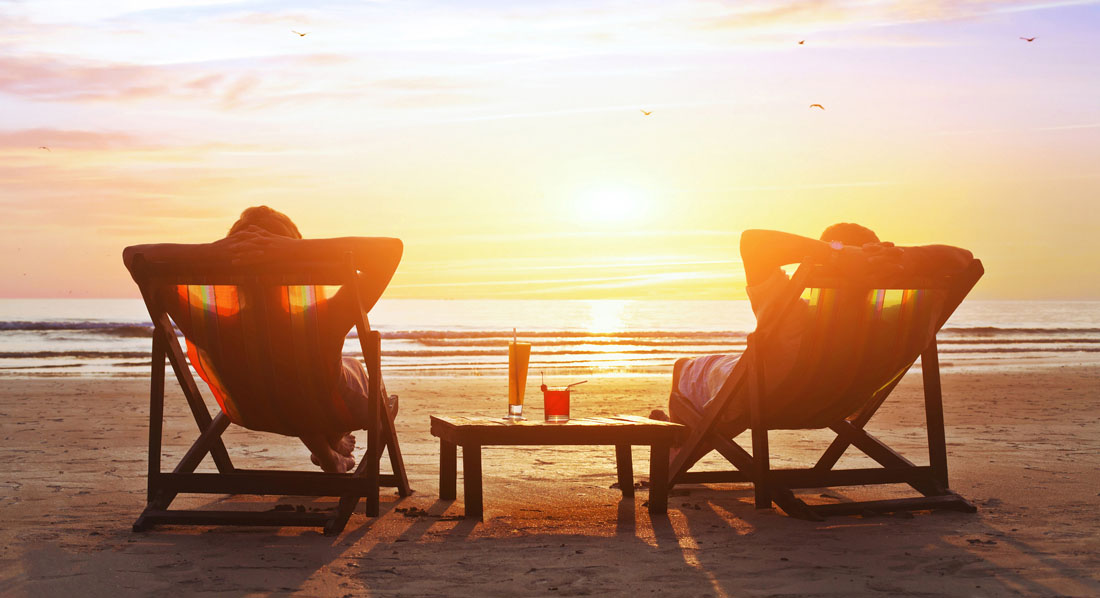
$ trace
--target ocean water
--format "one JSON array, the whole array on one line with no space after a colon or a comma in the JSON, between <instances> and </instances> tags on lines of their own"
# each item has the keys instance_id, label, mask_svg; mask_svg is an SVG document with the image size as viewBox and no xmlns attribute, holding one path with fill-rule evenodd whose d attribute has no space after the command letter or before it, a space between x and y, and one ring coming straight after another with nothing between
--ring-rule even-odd
<instances>
[{"instance_id":1,"label":"ocean water","mask_svg":"<svg viewBox=\"0 0 1100 598\"><path fill-rule=\"evenodd\" d=\"M667 373L677 357L743 351L747 334L756 326L748 301L482 300L419 300L383 299L370 313L371 326L381 332L386 375L498 375L506 371L508 342L514 327L519 338L533 344L530 369L532 377L544 372L552 384L587 375L633 375ZM0 376L148 376L152 325L141 300L58 299L38 300L0 300ZM959 308L938 336L942 365L949 368L970 367L986 368L1006 364L1059 365L1100 362L1100 301L967 301ZM346 340L345 353L357 356L360 347L354 335Z\"/></svg>"}]
</instances>

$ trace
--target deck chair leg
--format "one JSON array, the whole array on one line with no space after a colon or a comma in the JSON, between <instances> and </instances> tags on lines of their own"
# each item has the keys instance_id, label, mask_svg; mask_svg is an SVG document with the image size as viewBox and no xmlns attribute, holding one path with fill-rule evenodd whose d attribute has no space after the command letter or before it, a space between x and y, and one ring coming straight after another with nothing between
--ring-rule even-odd
<instances>
[{"instance_id":1,"label":"deck chair leg","mask_svg":"<svg viewBox=\"0 0 1100 598\"><path fill-rule=\"evenodd\" d=\"M324 535L328 536L337 535L344 529L361 497L362 496L358 494L345 495L340 497L337 509L334 515L325 525L323 531Z\"/></svg>"},{"instance_id":2,"label":"deck chair leg","mask_svg":"<svg viewBox=\"0 0 1100 598\"><path fill-rule=\"evenodd\" d=\"M366 497L365 514L369 517L377 517L380 509L380 474L381 440L380 436L381 428L379 420L381 399L380 394L380 382L375 379L370 379L371 386L368 399L368 419L369 423L367 452L364 458L366 487Z\"/></svg>"},{"instance_id":3,"label":"deck chair leg","mask_svg":"<svg viewBox=\"0 0 1100 598\"><path fill-rule=\"evenodd\" d=\"M772 499L770 492L770 456L768 442L768 431L763 412L762 397L765 389L763 364L753 354L752 358L756 369L756 375L749 378L750 392L749 400L750 422L752 445L752 470L750 474L753 480L754 490L754 502L757 509L771 508Z\"/></svg>"},{"instance_id":4,"label":"deck chair leg","mask_svg":"<svg viewBox=\"0 0 1100 598\"><path fill-rule=\"evenodd\" d=\"M389 457L391 468L396 480L396 486L400 497L408 497L412 492L409 483L400 448L393 416L385 400L383 403L382 427L385 438L385 446Z\"/></svg>"},{"instance_id":5,"label":"deck chair leg","mask_svg":"<svg viewBox=\"0 0 1100 598\"><path fill-rule=\"evenodd\" d=\"M697 462L714 448L707 441L708 434L705 429L691 435L688 440L675 451L670 451L668 488L671 489L677 482L677 478L688 471ZM694 430L703 426L702 416L687 399L674 393L670 401L670 409L675 414L674 419Z\"/></svg>"},{"instance_id":6,"label":"deck chair leg","mask_svg":"<svg viewBox=\"0 0 1100 598\"><path fill-rule=\"evenodd\" d=\"M921 356L922 375L924 389L926 413L926 423L928 438L929 462L936 479L944 489L948 488L948 477L944 419L943 415L942 394L940 383L938 357L936 341L934 338Z\"/></svg>"},{"instance_id":7,"label":"deck chair leg","mask_svg":"<svg viewBox=\"0 0 1100 598\"><path fill-rule=\"evenodd\" d=\"M694 452L688 453L686 447L674 452L670 451L670 471L677 471L681 474L688 472L694 465L714 449L708 444L704 444L696 447ZM675 477L671 477L669 481L669 488L672 488L678 481ZM681 463L678 470L673 468L677 462L678 458Z\"/></svg>"},{"instance_id":8,"label":"deck chair leg","mask_svg":"<svg viewBox=\"0 0 1100 598\"><path fill-rule=\"evenodd\" d=\"M799 519L810 521L824 521L823 517L815 512L812 508L803 501L795 496L789 488L772 486L770 489L772 499L781 510L789 516Z\"/></svg>"},{"instance_id":9,"label":"deck chair leg","mask_svg":"<svg viewBox=\"0 0 1100 598\"><path fill-rule=\"evenodd\" d=\"M191 446L174 469L172 474L193 473L214 445L221 442L221 436L230 424L228 418L223 412L219 412L210 425ZM171 491L161 491L151 504L161 509L166 509L178 493Z\"/></svg>"},{"instance_id":10,"label":"deck chair leg","mask_svg":"<svg viewBox=\"0 0 1100 598\"><path fill-rule=\"evenodd\" d=\"M863 430L855 427L851 422L843 421L829 427L835 432L845 437L848 442L855 446L884 467L891 468L915 468L915 464L897 453L875 437ZM943 495L947 489L936 481L925 478L924 480L910 480L906 482L916 490L927 496Z\"/></svg>"},{"instance_id":11,"label":"deck chair leg","mask_svg":"<svg viewBox=\"0 0 1100 598\"><path fill-rule=\"evenodd\" d=\"M205 432L212 422L212 418L203 401L196 382L188 368L186 359L178 340L173 336L165 340L167 355L182 389L193 416L201 432ZM220 439L211 447L211 454L219 473L232 473L235 469L224 445ZM166 313L158 317L161 334L166 336L173 328Z\"/></svg>"},{"instance_id":12,"label":"deck chair leg","mask_svg":"<svg viewBox=\"0 0 1100 598\"><path fill-rule=\"evenodd\" d=\"M753 469L752 473L754 489L754 501L756 509L764 509L771 508L772 500L770 489L770 457L768 443L768 431L763 428L753 428L752 433L752 445Z\"/></svg>"},{"instance_id":13,"label":"deck chair leg","mask_svg":"<svg viewBox=\"0 0 1100 598\"><path fill-rule=\"evenodd\" d=\"M154 333L150 395L149 456L147 486L147 504L152 504L159 493L159 479L161 464L165 379L166 355L162 338L159 334Z\"/></svg>"},{"instance_id":14,"label":"deck chair leg","mask_svg":"<svg viewBox=\"0 0 1100 598\"><path fill-rule=\"evenodd\" d=\"M379 481L380 477L379 466L379 449L377 445L376 435L372 435L368 443L375 443L374 446L368 446L367 454L364 459L364 463L366 467L365 475L366 485L366 489L365 514L369 517L377 517L380 509L380 496Z\"/></svg>"}]
</instances>

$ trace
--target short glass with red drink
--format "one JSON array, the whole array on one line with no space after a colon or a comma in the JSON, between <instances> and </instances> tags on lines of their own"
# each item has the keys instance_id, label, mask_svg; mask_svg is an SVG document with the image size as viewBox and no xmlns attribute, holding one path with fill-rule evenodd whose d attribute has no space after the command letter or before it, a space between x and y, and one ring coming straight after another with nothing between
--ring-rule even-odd
<instances>
[{"instance_id":1,"label":"short glass with red drink","mask_svg":"<svg viewBox=\"0 0 1100 598\"><path fill-rule=\"evenodd\" d=\"M552 388L542 384L541 389L544 396L544 420L547 422L558 423L567 422L569 419L570 405L570 389L567 387L556 387Z\"/></svg>"}]
</instances>

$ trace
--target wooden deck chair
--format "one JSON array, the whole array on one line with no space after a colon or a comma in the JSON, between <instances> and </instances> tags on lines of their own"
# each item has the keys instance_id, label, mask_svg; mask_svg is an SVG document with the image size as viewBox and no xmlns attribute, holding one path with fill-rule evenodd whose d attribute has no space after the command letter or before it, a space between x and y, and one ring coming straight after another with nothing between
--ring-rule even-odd
<instances>
[{"instance_id":1,"label":"wooden deck chair","mask_svg":"<svg viewBox=\"0 0 1100 598\"><path fill-rule=\"evenodd\" d=\"M773 502L791 516L818 521L826 515L940 508L974 512L975 506L949 489L936 334L984 272L981 262L975 259L962 273L936 279L900 274L853 281L828 276L822 267L803 263L792 278L788 296L781 303L780 317L807 317L807 326L792 371L776 384L765 385L767 365L759 356L766 353L770 334L780 326L778 318L749 336L747 349L719 393L700 411L684 397L674 392L672 410L692 429L687 441L670 461L670 483L750 482L754 487L756 508L770 508ZM863 429L918 357L921 361L930 465L916 465ZM768 442L768 430L830 428L837 436L812 468L771 469ZM819 505L809 506L794 495L792 489L906 483L920 493L919 497ZM848 447L855 446L882 467L833 469ZM728 471L690 471L693 465L713 449L723 455L736 469ZM751 454L733 440L747 429L751 430Z\"/></svg>"},{"instance_id":2,"label":"wooden deck chair","mask_svg":"<svg viewBox=\"0 0 1100 598\"><path fill-rule=\"evenodd\" d=\"M350 252L325 262L301 262L242 267L227 265L204 266L152 263L137 255L130 269L140 288L153 323L147 506L132 528L137 532L159 524L318 526L328 535L341 532L361 497L368 517L379 515L379 486L395 486L402 497L411 494L394 425L394 416L382 394L379 333L369 328L367 313L376 298L362 298L357 283L361 275ZM367 450L353 473L339 474L314 471L254 470L235 468L221 437L231 422L251 429L295 436L332 429L367 430ZM340 363L320 363L320 343L319 326L334 308L330 300L340 287L353 294L358 314L352 314L369 377L369 392L366 413L353 413L333 385ZM287 511L169 510L172 500L180 493L322 496L340 497L335 513ZM199 437L171 472L161 470L161 444L165 381L165 357L171 365L199 429ZM213 394L222 410L212 419L189 368L187 357ZM315 379L302 379L293 373L303 369L286 367L288 360L314 362ZM178 341L169 312L186 321L175 322L186 335L187 359ZM393 474L381 474L379 462L383 449L387 450ZM208 453L218 473L195 472ZM329 346L328 356L339 350Z\"/></svg>"}]
</instances>

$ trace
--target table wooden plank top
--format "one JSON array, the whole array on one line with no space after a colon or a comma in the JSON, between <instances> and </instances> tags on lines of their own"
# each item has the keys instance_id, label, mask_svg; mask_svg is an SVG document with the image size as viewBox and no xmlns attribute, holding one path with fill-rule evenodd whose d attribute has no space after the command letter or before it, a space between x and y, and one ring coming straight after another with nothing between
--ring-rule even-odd
<instances>
[{"instance_id":1,"label":"table wooden plank top","mask_svg":"<svg viewBox=\"0 0 1100 598\"><path fill-rule=\"evenodd\" d=\"M563 423L545 422L539 419L514 421L501 418L431 416L431 434L457 444L497 445L614 444L650 445L655 443L674 444L686 436L686 427L679 424L630 415L577 418Z\"/></svg>"}]
</instances>

